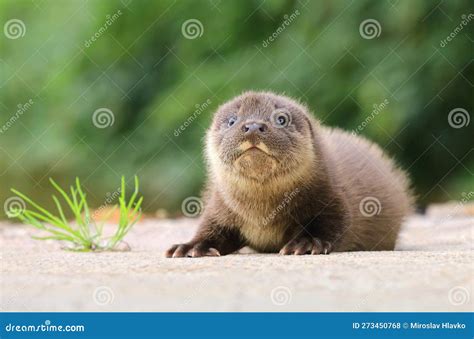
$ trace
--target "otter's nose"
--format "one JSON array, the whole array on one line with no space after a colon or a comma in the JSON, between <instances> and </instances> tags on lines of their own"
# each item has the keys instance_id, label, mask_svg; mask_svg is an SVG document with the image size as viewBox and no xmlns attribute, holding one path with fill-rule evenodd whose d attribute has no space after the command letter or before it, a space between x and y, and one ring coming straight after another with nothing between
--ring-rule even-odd
<instances>
[{"instance_id":1,"label":"otter's nose","mask_svg":"<svg viewBox=\"0 0 474 339\"><path fill-rule=\"evenodd\" d=\"M247 122L249 123L245 123L242 127L242 129L245 134L258 133L265 132L267 129L267 125L263 123L251 122Z\"/></svg>"}]
</instances>

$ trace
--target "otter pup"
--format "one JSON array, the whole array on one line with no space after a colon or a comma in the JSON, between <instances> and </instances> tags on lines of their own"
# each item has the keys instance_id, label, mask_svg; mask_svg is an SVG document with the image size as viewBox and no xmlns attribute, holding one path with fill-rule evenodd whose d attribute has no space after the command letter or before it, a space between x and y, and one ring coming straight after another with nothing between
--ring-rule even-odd
<instances>
[{"instance_id":1,"label":"otter pup","mask_svg":"<svg viewBox=\"0 0 474 339\"><path fill-rule=\"evenodd\" d=\"M412 200L406 175L385 155L379 147L363 138L337 129L321 126L303 105L287 97L268 92L246 92L218 108L206 137L206 153L209 170L207 188L204 196L205 206L198 232L188 243L174 245L166 253L167 257L193 257L226 255L248 246L260 252L278 252L283 255L328 254L333 251L393 250L403 218L411 211Z\"/></svg>"}]
</instances>

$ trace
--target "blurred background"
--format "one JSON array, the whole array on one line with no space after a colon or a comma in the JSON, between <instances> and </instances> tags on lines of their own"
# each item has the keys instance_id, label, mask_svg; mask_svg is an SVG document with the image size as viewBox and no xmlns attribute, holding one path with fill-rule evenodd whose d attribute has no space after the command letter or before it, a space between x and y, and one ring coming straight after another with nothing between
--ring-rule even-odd
<instances>
[{"instance_id":1,"label":"blurred background","mask_svg":"<svg viewBox=\"0 0 474 339\"><path fill-rule=\"evenodd\" d=\"M28 194L46 206L52 206L49 176L66 186L79 176L93 206L99 206L119 188L120 175L125 175L131 185L134 173L140 177L145 209L149 214L164 209L171 215L178 215L183 198L199 195L205 179L205 167L202 148L205 131L217 106L247 89L274 91L287 94L306 103L324 124L343 128L375 141L410 173L421 209L431 202L471 199L474 188L473 121L473 64L474 20L472 1L281 1L224 1L220 0L180 1L105 1L1 0L0 5L0 180L0 203L12 196L11 186ZM6 218L2 207L0 218Z\"/></svg>"}]
</instances>

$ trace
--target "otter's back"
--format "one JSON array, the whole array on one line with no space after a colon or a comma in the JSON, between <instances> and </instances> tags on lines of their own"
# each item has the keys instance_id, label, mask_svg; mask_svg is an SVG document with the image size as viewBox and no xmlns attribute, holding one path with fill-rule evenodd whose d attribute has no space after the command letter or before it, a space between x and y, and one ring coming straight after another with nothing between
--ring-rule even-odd
<instances>
[{"instance_id":1,"label":"otter's back","mask_svg":"<svg viewBox=\"0 0 474 339\"><path fill-rule=\"evenodd\" d=\"M342 130L322 127L321 131L324 153L328 161L328 170L333 178L333 182L343 191L351 214L351 225L338 250L390 250L394 248L397 234L404 217L411 212L412 199L410 193L409 182L404 172L397 168L394 162L386 156L377 145L360 136L350 134Z\"/></svg>"}]
</instances>

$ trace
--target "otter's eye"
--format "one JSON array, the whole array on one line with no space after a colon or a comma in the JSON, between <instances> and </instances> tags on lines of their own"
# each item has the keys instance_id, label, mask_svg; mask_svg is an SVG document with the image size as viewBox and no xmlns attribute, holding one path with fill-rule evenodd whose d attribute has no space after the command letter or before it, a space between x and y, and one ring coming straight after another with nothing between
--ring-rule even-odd
<instances>
[{"instance_id":1,"label":"otter's eye","mask_svg":"<svg viewBox=\"0 0 474 339\"><path fill-rule=\"evenodd\" d=\"M231 119L230 117L227 124L229 128L230 127L234 125L237 120L237 118L235 117L231 117Z\"/></svg>"},{"instance_id":2,"label":"otter's eye","mask_svg":"<svg viewBox=\"0 0 474 339\"><path fill-rule=\"evenodd\" d=\"M287 122L287 120L285 116L281 115L279 116L278 116L276 121L279 125L284 126Z\"/></svg>"},{"instance_id":3,"label":"otter's eye","mask_svg":"<svg viewBox=\"0 0 474 339\"><path fill-rule=\"evenodd\" d=\"M283 109L278 109L271 113L271 120L275 127L277 128L281 128L289 126L291 123L291 116L289 112L287 110Z\"/></svg>"}]
</instances>

